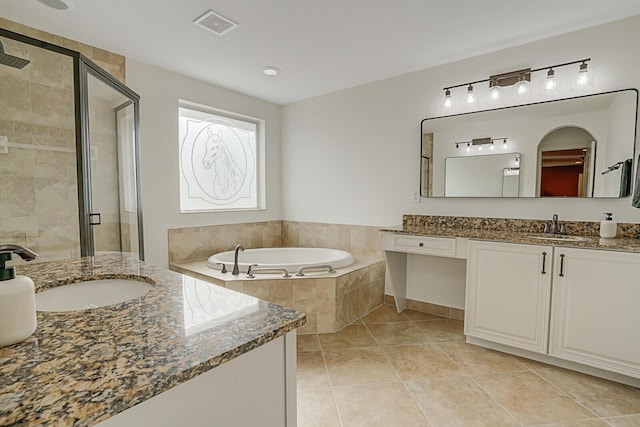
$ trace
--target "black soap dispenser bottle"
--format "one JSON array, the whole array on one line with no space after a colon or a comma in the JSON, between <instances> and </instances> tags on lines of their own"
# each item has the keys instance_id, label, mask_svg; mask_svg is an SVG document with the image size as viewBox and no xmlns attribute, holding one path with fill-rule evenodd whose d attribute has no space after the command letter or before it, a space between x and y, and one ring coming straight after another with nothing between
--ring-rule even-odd
<instances>
[{"instance_id":1,"label":"black soap dispenser bottle","mask_svg":"<svg viewBox=\"0 0 640 427\"><path fill-rule=\"evenodd\" d=\"M28 260L34 259L38 255L28 249L15 245L0 245L0 346L5 346L17 343L29 337L35 330L37 325L35 301L35 289L33 281L28 277L20 275L16 275L14 267L5 266L12 258L12 254L16 253Z\"/></svg>"}]
</instances>

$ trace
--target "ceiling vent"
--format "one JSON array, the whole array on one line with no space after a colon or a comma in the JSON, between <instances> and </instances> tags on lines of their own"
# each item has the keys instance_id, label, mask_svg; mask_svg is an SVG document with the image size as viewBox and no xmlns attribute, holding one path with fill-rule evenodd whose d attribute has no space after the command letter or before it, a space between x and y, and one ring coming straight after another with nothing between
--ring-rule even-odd
<instances>
[{"instance_id":1,"label":"ceiling vent","mask_svg":"<svg viewBox=\"0 0 640 427\"><path fill-rule=\"evenodd\" d=\"M213 10L210 10L194 20L194 24L195 24L218 35L224 35L238 26L236 22L224 17Z\"/></svg>"}]
</instances>

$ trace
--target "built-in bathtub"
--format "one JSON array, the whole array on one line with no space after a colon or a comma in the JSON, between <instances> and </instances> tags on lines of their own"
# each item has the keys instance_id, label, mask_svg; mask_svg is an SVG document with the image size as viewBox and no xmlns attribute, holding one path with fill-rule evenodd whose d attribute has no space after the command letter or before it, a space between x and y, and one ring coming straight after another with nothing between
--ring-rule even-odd
<instances>
[{"instance_id":1,"label":"built-in bathtub","mask_svg":"<svg viewBox=\"0 0 640 427\"><path fill-rule=\"evenodd\" d=\"M370 257L353 257L349 252L326 248L273 248L247 249L238 253L241 274L232 275L235 251L220 252L205 259L170 264L171 269L234 290L271 302L299 310L307 314L307 322L297 332L302 333L331 333L339 330L383 303L385 267L384 259ZM252 277L246 274L248 267L256 264L262 269L286 269L292 276L287 277L271 272L258 271ZM300 268L314 265L331 265L335 270L329 273L326 268L305 271L305 277L294 275ZM226 264L226 272L222 273L222 264Z\"/></svg>"},{"instance_id":2,"label":"built-in bathtub","mask_svg":"<svg viewBox=\"0 0 640 427\"><path fill-rule=\"evenodd\" d=\"M296 273L300 268L309 267L330 266L334 269L338 269L353 265L354 257L348 252L336 249L324 248L311 248L285 247L283 248L269 248L247 249L238 253L238 265L240 273L247 273L249 266L253 266L260 269L286 270L291 274ZM208 267L218 270L222 270L223 264L229 271L234 265L235 251L224 251L211 256L207 262Z\"/></svg>"}]
</instances>

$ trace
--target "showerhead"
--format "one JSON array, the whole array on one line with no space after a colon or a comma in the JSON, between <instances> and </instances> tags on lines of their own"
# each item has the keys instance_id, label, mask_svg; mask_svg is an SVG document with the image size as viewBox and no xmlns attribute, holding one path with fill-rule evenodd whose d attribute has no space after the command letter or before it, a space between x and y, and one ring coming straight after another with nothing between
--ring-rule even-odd
<instances>
[{"instance_id":1,"label":"showerhead","mask_svg":"<svg viewBox=\"0 0 640 427\"><path fill-rule=\"evenodd\" d=\"M30 63L30 61L5 53L4 48L1 41L0 43L0 64L9 66L13 68L21 69Z\"/></svg>"}]
</instances>

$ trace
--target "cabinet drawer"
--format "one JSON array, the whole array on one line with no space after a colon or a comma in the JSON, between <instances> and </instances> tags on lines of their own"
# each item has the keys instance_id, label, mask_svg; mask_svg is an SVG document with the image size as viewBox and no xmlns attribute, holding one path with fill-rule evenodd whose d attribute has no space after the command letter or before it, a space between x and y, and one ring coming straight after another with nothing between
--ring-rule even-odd
<instances>
[{"instance_id":1,"label":"cabinet drawer","mask_svg":"<svg viewBox=\"0 0 640 427\"><path fill-rule=\"evenodd\" d=\"M390 251L439 256L450 257L455 257L456 253L456 238L432 237L397 234L386 234L384 241L384 249Z\"/></svg>"}]
</instances>

